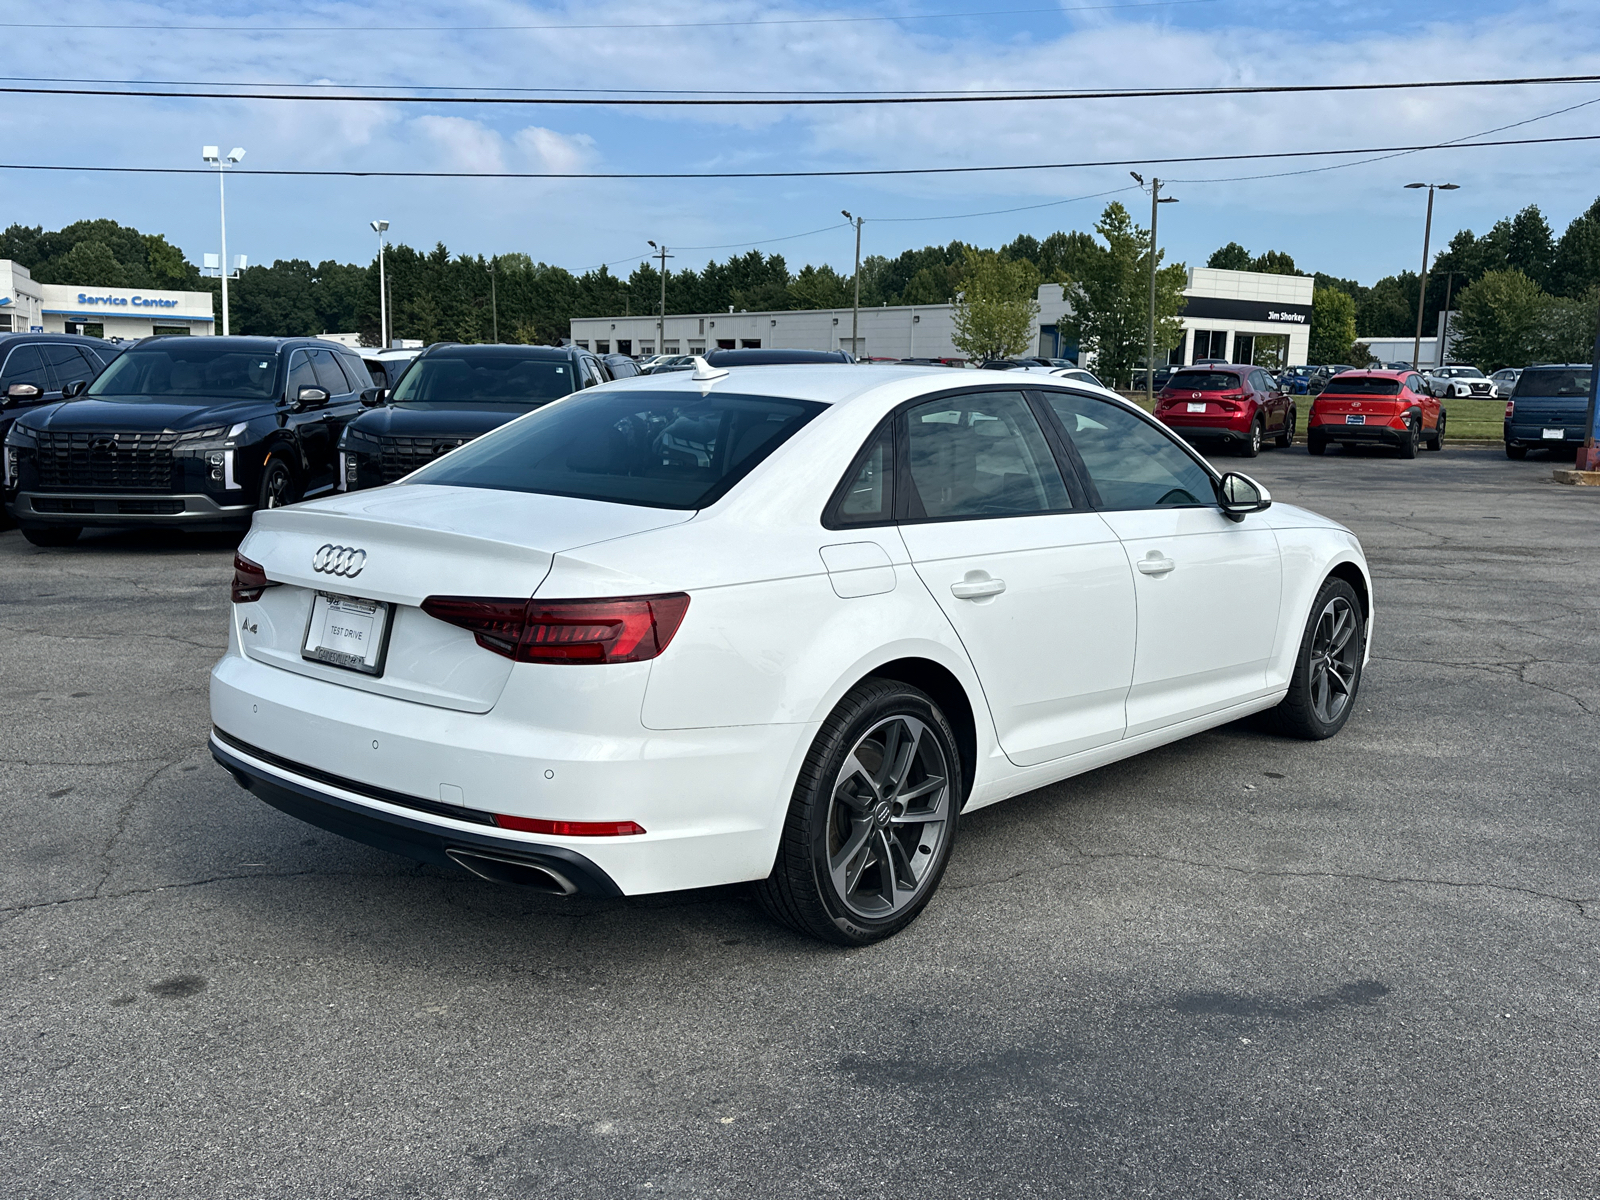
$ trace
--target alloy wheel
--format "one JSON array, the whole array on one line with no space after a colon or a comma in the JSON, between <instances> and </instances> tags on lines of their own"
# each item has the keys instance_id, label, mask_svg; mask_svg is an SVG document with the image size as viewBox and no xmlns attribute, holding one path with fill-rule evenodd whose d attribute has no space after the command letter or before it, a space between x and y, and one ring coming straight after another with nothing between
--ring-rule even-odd
<instances>
[{"instance_id":1,"label":"alloy wheel","mask_svg":"<svg viewBox=\"0 0 1600 1200\"><path fill-rule=\"evenodd\" d=\"M1354 636L1358 624L1354 608L1344 596L1333 596L1317 618L1310 654L1310 700L1316 716L1326 724L1332 724L1341 716L1352 698L1361 648Z\"/></svg>"},{"instance_id":2,"label":"alloy wheel","mask_svg":"<svg viewBox=\"0 0 1600 1200\"><path fill-rule=\"evenodd\" d=\"M827 867L836 893L851 913L878 921L900 912L919 898L939 855L951 818L951 773L943 749L924 723L911 715L896 715L883 719L863 733L845 759L834 781L827 827Z\"/></svg>"},{"instance_id":3,"label":"alloy wheel","mask_svg":"<svg viewBox=\"0 0 1600 1200\"><path fill-rule=\"evenodd\" d=\"M292 482L288 470L280 464L272 464L264 488L264 507L271 509L282 507L290 503L289 493Z\"/></svg>"}]
</instances>

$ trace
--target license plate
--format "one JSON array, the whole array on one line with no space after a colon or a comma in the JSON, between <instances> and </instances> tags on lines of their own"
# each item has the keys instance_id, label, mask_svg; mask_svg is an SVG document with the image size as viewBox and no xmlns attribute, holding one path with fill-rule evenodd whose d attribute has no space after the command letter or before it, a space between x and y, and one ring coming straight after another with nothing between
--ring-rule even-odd
<instances>
[{"instance_id":1,"label":"license plate","mask_svg":"<svg viewBox=\"0 0 1600 1200\"><path fill-rule=\"evenodd\" d=\"M1365 415L1354 415L1352 414L1345 417L1345 423L1348 425L1364 425L1366 419Z\"/></svg>"},{"instance_id":2,"label":"license plate","mask_svg":"<svg viewBox=\"0 0 1600 1200\"><path fill-rule=\"evenodd\" d=\"M1190 413L1202 413L1206 412L1206 404L1203 402L1189 402L1187 405L1187 411Z\"/></svg>"},{"instance_id":3,"label":"license plate","mask_svg":"<svg viewBox=\"0 0 1600 1200\"><path fill-rule=\"evenodd\" d=\"M380 675L391 608L387 603L318 591L315 596L302 653L303 658L373 675Z\"/></svg>"},{"instance_id":4,"label":"license plate","mask_svg":"<svg viewBox=\"0 0 1600 1200\"><path fill-rule=\"evenodd\" d=\"M1545 428L1542 432L1542 438L1545 440L1564 440L1565 434L1564 428Z\"/></svg>"}]
</instances>

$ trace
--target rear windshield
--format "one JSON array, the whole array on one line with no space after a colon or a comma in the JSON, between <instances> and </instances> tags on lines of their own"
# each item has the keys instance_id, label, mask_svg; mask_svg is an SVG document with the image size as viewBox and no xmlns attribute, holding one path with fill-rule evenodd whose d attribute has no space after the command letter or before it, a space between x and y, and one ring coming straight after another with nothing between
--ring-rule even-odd
<instances>
[{"instance_id":1,"label":"rear windshield","mask_svg":"<svg viewBox=\"0 0 1600 1200\"><path fill-rule=\"evenodd\" d=\"M1175 390L1225 391L1240 389L1239 377L1231 373L1215 372L1182 372L1172 376L1168 387Z\"/></svg>"},{"instance_id":2,"label":"rear windshield","mask_svg":"<svg viewBox=\"0 0 1600 1200\"><path fill-rule=\"evenodd\" d=\"M1322 394L1325 398L1337 395L1361 395L1394 396L1400 394L1400 381L1392 379L1365 377L1352 377L1342 373L1329 382Z\"/></svg>"},{"instance_id":3,"label":"rear windshield","mask_svg":"<svg viewBox=\"0 0 1600 1200\"><path fill-rule=\"evenodd\" d=\"M488 352L433 354L415 361L394 389L391 401L418 408L435 409L464 405L525 406L559 398L576 391L573 365L568 361L534 358L512 352Z\"/></svg>"},{"instance_id":4,"label":"rear windshield","mask_svg":"<svg viewBox=\"0 0 1600 1200\"><path fill-rule=\"evenodd\" d=\"M406 483L463 486L573 497L669 509L699 509L714 502L826 406L812 402L735 394L702 396L693 393L597 390L545 408L488 434L413 474Z\"/></svg>"},{"instance_id":5,"label":"rear windshield","mask_svg":"<svg viewBox=\"0 0 1600 1200\"><path fill-rule=\"evenodd\" d=\"M85 393L90 396L136 397L167 401L192 397L196 399L273 399L279 394L276 352L207 346L199 340L173 339L123 351L90 385Z\"/></svg>"},{"instance_id":6,"label":"rear windshield","mask_svg":"<svg viewBox=\"0 0 1600 1200\"><path fill-rule=\"evenodd\" d=\"M1513 397L1588 397L1591 385L1592 368L1530 368L1523 371L1517 382L1513 393Z\"/></svg>"}]
</instances>

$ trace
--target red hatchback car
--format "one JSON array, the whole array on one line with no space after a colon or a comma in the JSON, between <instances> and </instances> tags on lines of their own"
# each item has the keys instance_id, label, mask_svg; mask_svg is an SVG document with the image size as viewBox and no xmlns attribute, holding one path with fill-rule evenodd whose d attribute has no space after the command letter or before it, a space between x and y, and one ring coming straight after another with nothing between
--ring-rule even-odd
<instances>
[{"instance_id":1,"label":"red hatchback car","mask_svg":"<svg viewBox=\"0 0 1600 1200\"><path fill-rule=\"evenodd\" d=\"M1247 457L1254 457L1270 433L1280 448L1293 443L1297 419L1294 398L1277 387L1269 375L1259 367L1236 365L1205 365L1176 370L1158 396L1154 410L1155 417L1190 441L1221 439Z\"/></svg>"},{"instance_id":2,"label":"red hatchback car","mask_svg":"<svg viewBox=\"0 0 1600 1200\"><path fill-rule=\"evenodd\" d=\"M1321 456L1330 442L1346 445L1384 445L1396 449L1401 458L1415 458L1420 444L1432 451L1442 451L1447 415L1438 398L1432 395L1419 374L1411 371L1350 371L1334 376L1313 403L1306 432L1309 452Z\"/></svg>"}]
</instances>

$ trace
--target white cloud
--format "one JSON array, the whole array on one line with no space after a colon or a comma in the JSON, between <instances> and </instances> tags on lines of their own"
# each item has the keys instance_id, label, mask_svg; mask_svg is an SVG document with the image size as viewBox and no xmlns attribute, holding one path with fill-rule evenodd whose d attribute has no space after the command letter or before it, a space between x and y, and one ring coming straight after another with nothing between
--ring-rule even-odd
<instances>
[{"instance_id":1,"label":"white cloud","mask_svg":"<svg viewBox=\"0 0 1600 1200\"><path fill-rule=\"evenodd\" d=\"M527 157L531 169L555 173L568 173L582 170L594 161L596 146L594 138L587 134L565 135L543 127L531 126L519 130L513 137L514 143Z\"/></svg>"},{"instance_id":2,"label":"white cloud","mask_svg":"<svg viewBox=\"0 0 1600 1200\"><path fill-rule=\"evenodd\" d=\"M443 168L466 171L501 172L506 170L504 140L499 133L473 120L458 117L427 115L412 119L411 126L437 153L434 161Z\"/></svg>"}]
</instances>

